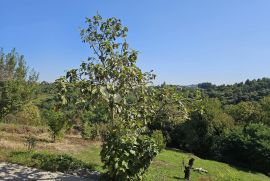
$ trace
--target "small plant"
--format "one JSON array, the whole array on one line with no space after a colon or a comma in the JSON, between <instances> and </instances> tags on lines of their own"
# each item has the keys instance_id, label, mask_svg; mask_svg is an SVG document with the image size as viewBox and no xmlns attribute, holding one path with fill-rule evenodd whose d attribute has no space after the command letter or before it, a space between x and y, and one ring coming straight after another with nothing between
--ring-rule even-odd
<instances>
[{"instance_id":1,"label":"small plant","mask_svg":"<svg viewBox=\"0 0 270 181\"><path fill-rule=\"evenodd\" d=\"M53 140L53 142L55 142L57 138L61 138L63 135L65 131L66 127L67 124L63 113L61 112L49 111L45 113L47 119L47 123Z\"/></svg>"},{"instance_id":2,"label":"small plant","mask_svg":"<svg viewBox=\"0 0 270 181\"><path fill-rule=\"evenodd\" d=\"M27 150L30 151L34 150L35 146L36 148L37 143L37 139L33 136L30 134L26 137L25 143L27 147Z\"/></svg>"},{"instance_id":3,"label":"small plant","mask_svg":"<svg viewBox=\"0 0 270 181\"><path fill-rule=\"evenodd\" d=\"M82 136L84 139L88 139L95 140L99 135L97 127L97 125L90 125L90 123L88 122L84 122L82 126L82 133L81 131Z\"/></svg>"},{"instance_id":4,"label":"small plant","mask_svg":"<svg viewBox=\"0 0 270 181\"><path fill-rule=\"evenodd\" d=\"M91 135L91 129L92 131L91 127L88 122L83 122L82 124L81 135L83 139L90 139Z\"/></svg>"},{"instance_id":5,"label":"small plant","mask_svg":"<svg viewBox=\"0 0 270 181\"><path fill-rule=\"evenodd\" d=\"M164 148L165 150L166 144L164 137L162 133L162 131L158 130L157 130L153 132L151 136L155 141L156 145L157 144L159 151L159 152L163 150Z\"/></svg>"}]
</instances>

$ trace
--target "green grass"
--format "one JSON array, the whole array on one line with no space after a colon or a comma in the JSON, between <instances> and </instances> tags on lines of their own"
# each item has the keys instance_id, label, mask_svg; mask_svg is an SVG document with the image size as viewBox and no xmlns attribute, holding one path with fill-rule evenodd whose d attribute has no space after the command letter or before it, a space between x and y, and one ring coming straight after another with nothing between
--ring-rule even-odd
<instances>
[{"instance_id":1,"label":"green grass","mask_svg":"<svg viewBox=\"0 0 270 181\"><path fill-rule=\"evenodd\" d=\"M191 180L194 181L200 180L201 181L248 181L269 181L270 178L263 174L246 170L232 166L231 165L214 161L201 159L193 155L179 151L168 150L164 150L157 156L151 165L144 178L145 181L165 181L182 180L184 174L182 166L182 160L184 159L186 164L191 157L195 158L194 167L202 167L210 172L207 174L202 174L195 172L191 171ZM97 144L91 144L88 148L81 151L77 153L73 153L71 156L77 160L81 160L84 164L89 165L95 170L103 172L102 165L99 154L101 147ZM11 162L19 164L31 166L35 166L32 158L34 154L18 154L14 156L14 152L5 152L0 149L0 159ZM52 151L41 151L37 152L34 153L56 154L60 154Z\"/></svg>"},{"instance_id":2,"label":"green grass","mask_svg":"<svg viewBox=\"0 0 270 181\"><path fill-rule=\"evenodd\" d=\"M157 156L151 165L145 176L144 180L147 181L153 181L151 180L160 181L181 180L184 175L183 168L181 168L183 158L187 164L190 157L195 158L194 167L202 167L210 172L207 174L202 174L195 172L191 172L191 180L194 181L200 180L227 181L269 181L270 178L263 174L255 172L250 172L244 169L241 169L227 164L214 161L201 159L193 155L187 153L179 152L181 151L164 150ZM95 167L97 170L102 171L102 164L100 160L99 151L100 153L100 147L96 145L90 146L90 148L79 153L73 156L77 158L96 166Z\"/></svg>"},{"instance_id":3,"label":"green grass","mask_svg":"<svg viewBox=\"0 0 270 181\"><path fill-rule=\"evenodd\" d=\"M78 159L82 160L87 163L91 164L94 168L96 170L101 172L103 171L102 167L102 163L100 159L100 151L101 149L99 145L97 145L93 144L88 147L89 148L72 155Z\"/></svg>"},{"instance_id":4,"label":"green grass","mask_svg":"<svg viewBox=\"0 0 270 181\"><path fill-rule=\"evenodd\" d=\"M194 167L202 167L210 172L207 174L202 174L195 172L191 172L191 180L195 181L200 180L226 181L269 181L270 178L260 173L248 171L244 169L239 168L226 164L214 161L201 159L193 155L185 153L179 151L165 150L159 154L153 162L146 174L144 180L149 181L155 180L160 181L180 180L184 176L183 168L181 168L183 158L187 164L190 157L195 158ZM91 145L89 148L73 155L73 156L82 161L93 166L94 169L103 172L102 165L99 154L100 150L100 146L96 145ZM30 158L23 158L24 161Z\"/></svg>"},{"instance_id":5,"label":"green grass","mask_svg":"<svg viewBox=\"0 0 270 181\"><path fill-rule=\"evenodd\" d=\"M201 159L193 155L177 151L166 150L159 154L150 167L146 175L145 180L160 180L160 181L164 180L168 181L173 180L180 180L184 175L183 168L181 168L183 158L187 164L190 157L195 158L194 167L202 167L210 172L207 174L202 174L195 172L191 172L191 180L197 181L198 180L204 180L227 181L269 181L270 178L263 174L255 172L250 172L246 170L231 166L227 164L214 161Z\"/></svg>"}]
</instances>

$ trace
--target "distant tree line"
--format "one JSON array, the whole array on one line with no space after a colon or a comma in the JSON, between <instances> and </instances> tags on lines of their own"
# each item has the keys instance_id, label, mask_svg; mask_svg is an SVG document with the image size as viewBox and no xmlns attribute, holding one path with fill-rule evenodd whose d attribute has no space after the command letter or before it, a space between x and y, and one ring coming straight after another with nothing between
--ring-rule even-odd
<instances>
[{"instance_id":1,"label":"distant tree line","mask_svg":"<svg viewBox=\"0 0 270 181\"><path fill-rule=\"evenodd\" d=\"M238 83L231 85L219 85L219 86L209 83L204 83L198 84L198 88L202 89L204 93L205 93L211 98L218 98L222 103L223 104L235 104L239 103L243 101L258 101L262 99L264 97L270 94L270 78L263 78L261 79L247 80L244 82Z\"/></svg>"}]
</instances>

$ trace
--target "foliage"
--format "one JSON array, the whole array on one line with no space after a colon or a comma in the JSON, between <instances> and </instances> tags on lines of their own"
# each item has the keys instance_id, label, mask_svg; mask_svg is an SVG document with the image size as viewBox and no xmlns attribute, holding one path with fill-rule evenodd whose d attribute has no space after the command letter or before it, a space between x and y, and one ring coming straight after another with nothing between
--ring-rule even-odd
<instances>
[{"instance_id":1,"label":"foliage","mask_svg":"<svg viewBox=\"0 0 270 181\"><path fill-rule=\"evenodd\" d=\"M263 79L251 80L247 80L244 82L238 83L231 85L223 85L217 86L210 83L203 83L198 85L198 87L202 89L210 98L217 98L221 101L223 105L230 104L237 104L241 102L251 101L258 101L264 97L270 94L270 79L268 78L261 78Z\"/></svg>"},{"instance_id":2,"label":"foliage","mask_svg":"<svg viewBox=\"0 0 270 181\"><path fill-rule=\"evenodd\" d=\"M225 111L234 118L234 120L240 124L256 123L261 122L262 118L262 111L261 106L259 103L253 102L242 102L236 105L229 105L225 107Z\"/></svg>"},{"instance_id":3,"label":"foliage","mask_svg":"<svg viewBox=\"0 0 270 181\"><path fill-rule=\"evenodd\" d=\"M43 81L39 84L38 89L38 93L41 94L54 94L55 92L55 85L53 83L45 82L47 81Z\"/></svg>"},{"instance_id":4,"label":"foliage","mask_svg":"<svg viewBox=\"0 0 270 181\"><path fill-rule=\"evenodd\" d=\"M100 138L101 136L99 130L100 132L99 127L101 125L96 124L92 124L92 125L88 122L83 122L81 134L82 136L83 137L81 138L94 140Z\"/></svg>"},{"instance_id":5,"label":"foliage","mask_svg":"<svg viewBox=\"0 0 270 181\"><path fill-rule=\"evenodd\" d=\"M240 164L244 166L252 169L256 169L268 173L270 172L270 128L262 124L254 124L254 123L246 126L245 128L239 127L234 128L232 131L228 131L218 140L219 142L218 147L215 148L219 154L218 156L220 160L236 164Z\"/></svg>"},{"instance_id":6,"label":"foliage","mask_svg":"<svg viewBox=\"0 0 270 181\"><path fill-rule=\"evenodd\" d=\"M31 103L27 103L29 104L24 105L22 109L19 113L16 114L18 123L29 125L31 125L36 126L41 125L41 117L40 112L37 106L36 106Z\"/></svg>"},{"instance_id":7,"label":"foliage","mask_svg":"<svg viewBox=\"0 0 270 181\"><path fill-rule=\"evenodd\" d=\"M154 89L155 93L152 97L154 103L153 104L153 110L155 114L154 115L149 123L148 127L152 130L161 130L165 136L166 140L168 143L168 145L172 145L172 141L173 137L172 135L175 129L178 125L183 123L187 118L187 111L185 107L182 102L182 96L174 87L166 86L164 83L163 85Z\"/></svg>"},{"instance_id":8,"label":"foliage","mask_svg":"<svg viewBox=\"0 0 270 181\"><path fill-rule=\"evenodd\" d=\"M215 141L216 137L220 136L223 132L225 130L232 127L234 123L234 121L231 117L224 113L222 111L220 102L216 99L208 99L206 98L196 103L195 107L191 110L190 115L190 119L188 120L180 126L175 135L178 140L177 142L181 148L197 154L204 157L210 156L210 149Z\"/></svg>"},{"instance_id":9,"label":"foliage","mask_svg":"<svg viewBox=\"0 0 270 181\"><path fill-rule=\"evenodd\" d=\"M153 140L154 140L158 147L159 152L160 152L165 149L166 145L166 142L164 137L162 131L158 130L155 130L152 134L151 136Z\"/></svg>"},{"instance_id":10,"label":"foliage","mask_svg":"<svg viewBox=\"0 0 270 181\"><path fill-rule=\"evenodd\" d=\"M108 170L110 176L123 178L125 172L126 179L133 177L141 178L140 174L143 174L152 159L156 154L155 149L156 145L149 137L145 136L147 133L147 122L150 121L154 114L151 87L147 86L156 77L150 73L142 73L140 69L136 66L137 56L137 51L130 49L126 40L128 28L123 26L120 20L115 18L110 18L104 21L101 16L97 15L91 19L87 18L86 23L88 24L87 28L81 30L81 35L83 42L89 44L93 52L93 56L88 59L88 62L83 62L79 69L73 69L67 72L67 75L57 80L58 95L63 105L69 106L74 105L79 109L93 110L97 105L97 103L103 102L107 110L109 123L110 125L108 134L101 153L105 166ZM114 151L124 156L124 147L139 147L137 144L142 144L140 147L146 150L135 149L135 155L144 155L139 158L147 157L149 159L134 162L134 171L131 172L127 169L121 171L114 167L119 163L115 158L114 154L110 154L111 148L116 141L117 144L120 140L124 140L119 146L115 144ZM124 134L119 133L127 131L136 142L128 139ZM117 138L114 134L119 134Z\"/></svg>"},{"instance_id":11,"label":"foliage","mask_svg":"<svg viewBox=\"0 0 270 181\"><path fill-rule=\"evenodd\" d=\"M44 170L56 172L57 171L68 173L78 169L85 168L92 169L92 167L88 164L87 164L82 161L72 157L66 154L55 154L43 152L37 153L39 152L15 152L11 153L11 161L16 163L25 164L29 166L39 168Z\"/></svg>"},{"instance_id":12,"label":"foliage","mask_svg":"<svg viewBox=\"0 0 270 181\"><path fill-rule=\"evenodd\" d=\"M36 82L38 78L38 74L34 70L30 71L29 70L24 59L24 56L20 55L13 49L10 53L4 54L3 50L0 50L0 119L9 113L17 111L30 100L30 98L34 96L37 84Z\"/></svg>"},{"instance_id":13,"label":"foliage","mask_svg":"<svg viewBox=\"0 0 270 181\"><path fill-rule=\"evenodd\" d=\"M119 133L112 134L107 138L106 142L103 146L101 153L101 159L104 164L106 169L108 169L108 173L109 177L115 180L123 181L128 180L142 180L142 176L150 165L150 164L153 159L159 152L159 147L155 143L155 141L148 136L139 134L129 130L128 133L123 134L119 135Z\"/></svg>"},{"instance_id":14,"label":"foliage","mask_svg":"<svg viewBox=\"0 0 270 181\"><path fill-rule=\"evenodd\" d=\"M82 129L81 134L82 138L87 139L93 139L94 137L92 133L92 128L89 124L89 122L83 122L82 127Z\"/></svg>"},{"instance_id":15,"label":"foliage","mask_svg":"<svg viewBox=\"0 0 270 181\"><path fill-rule=\"evenodd\" d=\"M56 140L56 138L59 138L64 135L62 134L64 133L67 126L67 122L66 122L64 114L61 112L51 111L47 111L45 114L46 119L47 117L47 123L54 143Z\"/></svg>"},{"instance_id":16,"label":"foliage","mask_svg":"<svg viewBox=\"0 0 270 181\"><path fill-rule=\"evenodd\" d=\"M260 102L261 107L262 111L261 115L262 117L262 121L263 123L268 125L269 127L270 125L270 96L266 96L268 97L264 97Z\"/></svg>"},{"instance_id":17,"label":"foliage","mask_svg":"<svg viewBox=\"0 0 270 181\"><path fill-rule=\"evenodd\" d=\"M108 107L107 109L106 105L99 103L101 104L98 104L93 108L89 110L85 111L82 111L80 117L82 121L91 123L92 124L96 124L107 123L109 122L108 117Z\"/></svg>"},{"instance_id":18,"label":"foliage","mask_svg":"<svg viewBox=\"0 0 270 181\"><path fill-rule=\"evenodd\" d=\"M93 110L87 111L82 111L80 118L82 122L82 127L81 129L82 137L86 139L92 139L92 140L100 138L103 139L104 133L105 135L104 130L103 128L109 120L108 119L108 110L104 105L100 104L98 104Z\"/></svg>"}]
</instances>

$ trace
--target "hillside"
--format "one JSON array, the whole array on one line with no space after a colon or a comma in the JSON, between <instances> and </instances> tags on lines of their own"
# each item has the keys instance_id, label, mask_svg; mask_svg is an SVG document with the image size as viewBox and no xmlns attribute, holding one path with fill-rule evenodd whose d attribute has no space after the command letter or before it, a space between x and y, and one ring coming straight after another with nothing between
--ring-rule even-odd
<instances>
[{"instance_id":1,"label":"hillside","mask_svg":"<svg viewBox=\"0 0 270 181\"><path fill-rule=\"evenodd\" d=\"M0 147L0 160L24 165L44 168L33 159L33 154L48 154L57 155L65 153L84 162L86 164L91 166L95 170L103 172L102 165L99 154L101 147L99 142L87 141L81 140L79 135L72 133L68 134L64 139L55 143L51 143L45 128L39 128L5 124L1 124L0 127L1 134ZM195 172L191 172L191 180L197 181L198 180L215 180L219 181L226 180L231 181L235 180L242 181L250 180L259 181L267 181L270 179L263 174L239 168L226 164L214 161L201 159L191 154L182 152L178 150L164 150L155 158L145 176L145 180L157 180L161 181L166 180L180 180L183 176L183 168L181 168L183 159L187 162L189 158L193 157L195 160L194 167L201 167L209 171L209 174L202 174ZM30 152L26 151L25 138L30 133L35 134L38 141L34 152Z\"/></svg>"}]
</instances>

